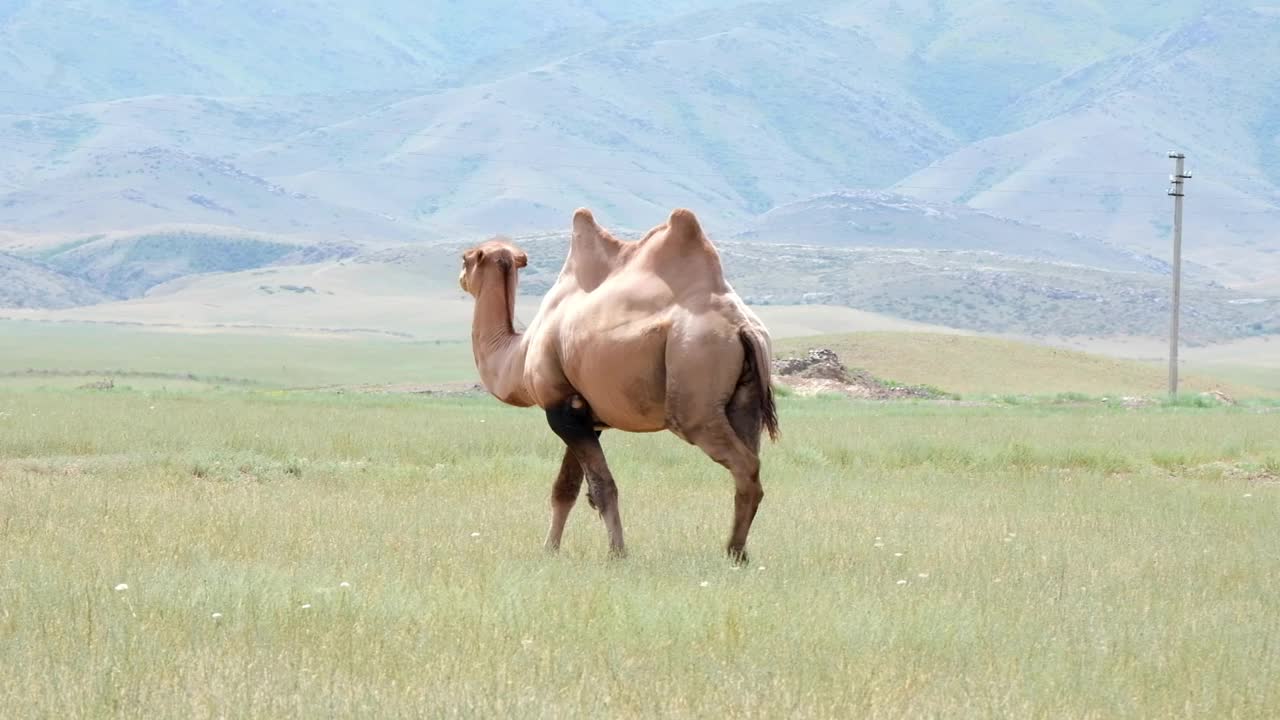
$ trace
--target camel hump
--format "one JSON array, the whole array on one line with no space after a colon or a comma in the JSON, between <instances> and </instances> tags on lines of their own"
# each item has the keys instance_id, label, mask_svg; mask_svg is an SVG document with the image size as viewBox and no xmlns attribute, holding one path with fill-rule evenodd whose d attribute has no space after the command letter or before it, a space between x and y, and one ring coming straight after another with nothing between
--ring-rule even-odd
<instances>
[{"instance_id":1,"label":"camel hump","mask_svg":"<svg viewBox=\"0 0 1280 720\"><path fill-rule=\"evenodd\" d=\"M573 227L575 231L590 231L595 230L598 226L592 213L587 207L578 207L573 214Z\"/></svg>"},{"instance_id":2,"label":"camel hump","mask_svg":"<svg viewBox=\"0 0 1280 720\"><path fill-rule=\"evenodd\" d=\"M696 216L691 210L684 208L676 208L670 215L668 221L668 226L677 233L688 236L696 237L701 236L702 230L699 222Z\"/></svg>"}]
</instances>

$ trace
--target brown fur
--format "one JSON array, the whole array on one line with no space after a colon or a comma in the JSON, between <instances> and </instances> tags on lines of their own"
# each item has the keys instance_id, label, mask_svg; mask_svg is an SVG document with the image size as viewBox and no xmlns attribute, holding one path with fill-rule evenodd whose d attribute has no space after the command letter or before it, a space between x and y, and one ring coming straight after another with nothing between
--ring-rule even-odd
<instances>
[{"instance_id":1,"label":"brown fur","mask_svg":"<svg viewBox=\"0 0 1280 720\"><path fill-rule=\"evenodd\" d=\"M588 209L574 212L571 248L560 274L525 333L512 330L517 270L528 263L525 253L504 239L493 240L464 252L460 285L477 299L472 337L475 360L484 386L501 401L521 407L540 406L568 449L556 487L548 548L556 548L571 504L564 496L571 485L564 473L572 471L571 454L586 477L591 501L605 518L613 551L624 552L616 489L594 429L608 427L631 432L672 431L730 470L737 486L733 529L727 550L734 558L745 559L745 541L763 493L759 481L759 437L765 429L774 440L780 431L770 378L770 340L767 330L725 281L719 255L690 210L678 209L636 243L621 242L597 225Z\"/></svg>"}]
</instances>

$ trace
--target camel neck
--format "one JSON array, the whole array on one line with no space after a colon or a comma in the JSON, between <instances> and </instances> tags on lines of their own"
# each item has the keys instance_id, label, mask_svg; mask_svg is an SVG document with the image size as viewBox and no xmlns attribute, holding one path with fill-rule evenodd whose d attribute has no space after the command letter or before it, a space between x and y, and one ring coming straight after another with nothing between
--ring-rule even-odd
<instances>
[{"instance_id":1,"label":"camel neck","mask_svg":"<svg viewBox=\"0 0 1280 720\"><path fill-rule=\"evenodd\" d=\"M516 405L529 405L523 386L524 351L521 334L514 331L514 303L516 291L516 276L514 270L495 267L489 270L476 301L472 334L473 356L483 384L490 392L504 402Z\"/></svg>"}]
</instances>

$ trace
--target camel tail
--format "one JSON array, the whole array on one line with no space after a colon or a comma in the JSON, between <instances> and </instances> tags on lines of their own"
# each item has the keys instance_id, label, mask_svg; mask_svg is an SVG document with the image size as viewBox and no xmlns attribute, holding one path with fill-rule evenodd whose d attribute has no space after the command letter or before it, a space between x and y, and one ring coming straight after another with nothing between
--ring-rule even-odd
<instances>
[{"instance_id":1,"label":"camel tail","mask_svg":"<svg viewBox=\"0 0 1280 720\"><path fill-rule=\"evenodd\" d=\"M760 414L761 420L772 441L777 441L780 435L779 423L771 379L771 368L768 339L753 328L743 328L740 335L742 343L753 366L760 396Z\"/></svg>"}]
</instances>

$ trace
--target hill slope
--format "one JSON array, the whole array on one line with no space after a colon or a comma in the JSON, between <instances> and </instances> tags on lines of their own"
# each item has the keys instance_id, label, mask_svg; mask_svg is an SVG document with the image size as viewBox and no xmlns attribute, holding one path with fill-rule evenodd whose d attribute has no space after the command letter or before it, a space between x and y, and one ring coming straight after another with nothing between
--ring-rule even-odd
<instances>
[{"instance_id":1,"label":"hill slope","mask_svg":"<svg viewBox=\"0 0 1280 720\"><path fill-rule=\"evenodd\" d=\"M1004 216L1114 240L1138 251L1168 256L1171 205L1164 193L1172 163L1163 157L1169 148L1187 151L1193 179L1188 186L1185 257L1213 269L1227 282L1280 289L1280 250L1274 229L1280 221L1280 90L1261 84L1249 69L1280 62L1274 39L1280 32L1280 11L1264 8L1240 8L1228 3L1132 51L1088 66L1026 96L1013 111L1023 129L975 143L898 182L893 188L906 195L939 202L959 202Z\"/></svg>"},{"instance_id":2,"label":"hill slope","mask_svg":"<svg viewBox=\"0 0 1280 720\"><path fill-rule=\"evenodd\" d=\"M748 303L755 305L802 305L843 306L905 319L913 322L972 331L1012 333L1029 336L1118 335L1161 336L1167 332L1169 311L1169 280L1166 275L1027 258L984 250L943 250L871 247L856 248L759 243L713 237L729 280ZM1254 298L1215 284L1189 278L1184 281L1183 338L1191 345L1280 332L1280 299ZM514 238L530 256L529 265L521 274L521 294L539 296L554 283L568 250L567 233L546 233ZM467 246L466 242L438 244L455 254ZM642 233L614 230L619 238L635 239Z\"/></svg>"},{"instance_id":3,"label":"hill slope","mask_svg":"<svg viewBox=\"0 0 1280 720\"><path fill-rule=\"evenodd\" d=\"M734 236L742 241L855 248L879 248L986 251L1041 260L1061 261L1110 269L1168 271L1167 263L1108 245L1093 238L1046 229L982 213L961 205L929 203L886 192L836 192L775 208L759 217L748 229Z\"/></svg>"},{"instance_id":4,"label":"hill slope","mask_svg":"<svg viewBox=\"0 0 1280 720\"><path fill-rule=\"evenodd\" d=\"M1159 366L996 338L922 333L856 333L850 334L787 339L775 344L775 355L783 356L800 353L810 348L822 347L834 350L847 367L868 370L872 375L902 383L931 385L952 393L1049 395L1060 393L1080 393L1097 396L1123 394L1154 396L1162 394L1167 388L1165 371ZM1195 376L1183 378L1182 386L1188 393L1222 389L1232 395L1255 396L1263 393L1255 388Z\"/></svg>"},{"instance_id":5,"label":"hill slope","mask_svg":"<svg viewBox=\"0 0 1280 720\"><path fill-rule=\"evenodd\" d=\"M42 264L0 252L0 308L62 308L99 303L108 300L110 296L100 291L89 283L66 275Z\"/></svg>"},{"instance_id":6,"label":"hill slope","mask_svg":"<svg viewBox=\"0 0 1280 720\"><path fill-rule=\"evenodd\" d=\"M1280 249L1273 229L1280 220L1280 97L1264 68L1275 64L1280 11L1239 0L1097 1L1069 5L991 0L850 0L533 3L310 2L304 5L86 0L75 4L7 0L0 11L0 234L23 236L3 247L78 243L88 237L153 234L157 227L218 235L266 233L265 242L377 249L424 241L466 244L495 233L528 234L563 227L574 206L590 205L617 227L648 228L676 206L693 207L718 237L778 243L786 248L725 247L742 289L761 303L833 303L963 328L1023 332L1156 332L1163 325L1160 280L1169 232L1163 151L1174 145L1191 152L1194 173L1187 219L1189 336L1207 338L1256 334L1273 328L1270 300L1225 291L1210 279L1261 295L1280 289ZM133 297L184 273L244 269L244 262L212 260L192 245L134 270L131 252L103 252L101 245L67 256L59 267L113 295ZM527 280L534 294L550 281L534 272ZM215 241L207 253L240 251ZM892 196L865 192L890 185Z\"/></svg>"},{"instance_id":7,"label":"hill slope","mask_svg":"<svg viewBox=\"0 0 1280 720\"><path fill-rule=\"evenodd\" d=\"M70 5L29 0L8 0L0 5L0 77L5 88L27 92L24 103L36 107L47 104L50 86L64 95L89 100L153 94L330 94L348 91L442 85L486 59L539 44L555 45L546 38L570 29L589 36L608 27L648 21L675 12L726 3L713 0L585 3L472 1L465 3L422 3L405 0L376 0L355 4L332 0L319 0L302 5L234 0L215 3L170 3L141 0L89 0Z\"/></svg>"}]
</instances>

